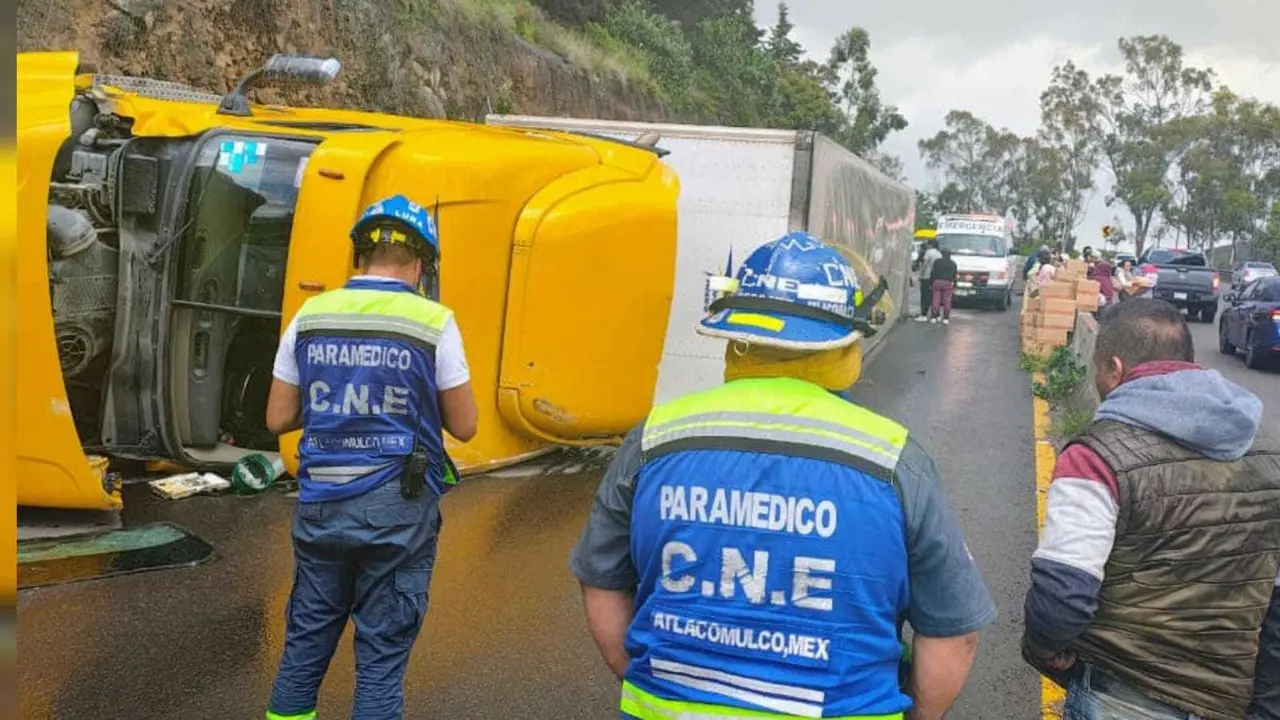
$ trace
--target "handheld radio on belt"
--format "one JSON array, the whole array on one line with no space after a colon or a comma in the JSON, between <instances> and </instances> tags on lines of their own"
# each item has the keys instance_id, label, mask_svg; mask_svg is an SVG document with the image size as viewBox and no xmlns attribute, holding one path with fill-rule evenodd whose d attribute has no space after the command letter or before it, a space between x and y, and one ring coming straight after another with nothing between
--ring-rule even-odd
<instances>
[{"instance_id":1,"label":"handheld radio on belt","mask_svg":"<svg viewBox=\"0 0 1280 720\"><path fill-rule=\"evenodd\" d=\"M430 458L426 448L415 438L413 450L406 460L404 472L401 479L402 496L406 499L415 499L420 497L425 487L425 477L430 465Z\"/></svg>"},{"instance_id":2,"label":"handheld radio on belt","mask_svg":"<svg viewBox=\"0 0 1280 720\"><path fill-rule=\"evenodd\" d=\"M413 450L407 459L401 480L402 496L406 499L415 499L420 497L425 487L425 481L426 475L430 468L430 457L426 448L416 439ZM458 484L460 477L455 465L448 455L447 451L442 451L442 481L445 488L441 491L446 493L449 488Z\"/></svg>"}]
</instances>

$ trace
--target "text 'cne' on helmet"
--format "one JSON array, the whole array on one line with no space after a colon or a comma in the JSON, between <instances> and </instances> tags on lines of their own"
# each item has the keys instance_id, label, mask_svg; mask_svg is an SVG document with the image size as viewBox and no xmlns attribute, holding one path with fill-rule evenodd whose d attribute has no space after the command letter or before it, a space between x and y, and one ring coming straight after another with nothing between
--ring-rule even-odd
<instances>
[{"instance_id":1,"label":"text 'cne' on helmet","mask_svg":"<svg viewBox=\"0 0 1280 720\"><path fill-rule=\"evenodd\" d=\"M855 271L839 250L804 232L792 232L753 251L740 266L735 279L712 277L713 290L728 291L710 304L710 313L696 329L702 335L763 346L804 351L818 351L843 347L875 334L875 330L859 311L864 299Z\"/></svg>"}]
</instances>

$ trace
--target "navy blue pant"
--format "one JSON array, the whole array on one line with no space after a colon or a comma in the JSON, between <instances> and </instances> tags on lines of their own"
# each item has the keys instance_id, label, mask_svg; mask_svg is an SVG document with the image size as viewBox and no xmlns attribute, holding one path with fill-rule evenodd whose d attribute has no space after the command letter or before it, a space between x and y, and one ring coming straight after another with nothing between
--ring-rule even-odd
<instances>
[{"instance_id":1,"label":"navy blue pant","mask_svg":"<svg viewBox=\"0 0 1280 720\"><path fill-rule=\"evenodd\" d=\"M1246 714L1247 720L1280 720L1280 592L1274 591L1260 635L1260 646L1256 664L1253 700Z\"/></svg>"},{"instance_id":2,"label":"navy blue pant","mask_svg":"<svg viewBox=\"0 0 1280 720\"><path fill-rule=\"evenodd\" d=\"M402 681L409 657L427 611L428 588L435 560L441 519L438 498L427 488L417 500L402 499L399 481L393 481L363 495L338 501L297 504L293 526L295 573L293 588L288 602L285 647L270 702L270 712L281 716L300 715L316 708L318 690L350 616L355 626L356 688L352 718L359 720L401 719L404 707Z\"/></svg>"}]
</instances>

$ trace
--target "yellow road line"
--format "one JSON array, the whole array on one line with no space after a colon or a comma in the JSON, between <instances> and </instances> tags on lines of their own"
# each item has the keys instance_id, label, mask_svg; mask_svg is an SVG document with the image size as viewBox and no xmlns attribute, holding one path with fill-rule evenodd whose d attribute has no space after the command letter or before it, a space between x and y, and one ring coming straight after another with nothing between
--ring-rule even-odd
<instances>
[{"instance_id":1,"label":"yellow road line","mask_svg":"<svg viewBox=\"0 0 1280 720\"><path fill-rule=\"evenodd\" d=\"M1054 449L1048 438L1050 425L1050 416L1048 403L1043 399L1033 396L1033 427L1035 447L1035 464L1038 532L1042 531L1045 520L1045 508L1048 490L1056 457ZM1041 676L1041 712L1043 720L1061 720L1062 707L1065 699L1065 692L1053 682ZM1033 375L1033 381L1044 382L1043 374L1037 373Z\"/></svg>"}]
</instances>

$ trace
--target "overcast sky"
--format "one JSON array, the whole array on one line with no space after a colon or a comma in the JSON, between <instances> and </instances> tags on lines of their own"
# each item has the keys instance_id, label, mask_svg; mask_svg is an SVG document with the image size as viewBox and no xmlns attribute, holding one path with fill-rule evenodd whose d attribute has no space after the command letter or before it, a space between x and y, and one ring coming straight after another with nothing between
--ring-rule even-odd
<instances>
[{"instance_id":1,"label":"overcast sky","mask_svg":"<svg viewBox=\"0 0 1280 720\"><path fill-rule=\"evenodd\" d=\"M1121 71L1117 38L1141 34L1166 34L1185 47L1190 64L1213 66L1220 80L1240 93L1280 104L1280 0L1076 0L1067 3L1044 0L793 0L788 4L795 29L793 36L815 60L825 60L836 36L852 25L867 29L883 101L899 106L911 126L890 138L883 149L902 158L910 184L929 190L938 184L921 161L916 142L941 130L943 117L949 109L968 109L992 124L1028 136L1039 126L1038 99L1054 66L1070 58L1093 75ZM1104 208L1102 185L1078 234L1083 244L1099 245L1099 228L1119 213L1125 228L1132 228L1121 207ZM760 25L773 26L778 6L774 0L756 0L757 19Z\"/></svg>"}]
</instances>

